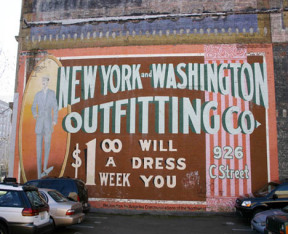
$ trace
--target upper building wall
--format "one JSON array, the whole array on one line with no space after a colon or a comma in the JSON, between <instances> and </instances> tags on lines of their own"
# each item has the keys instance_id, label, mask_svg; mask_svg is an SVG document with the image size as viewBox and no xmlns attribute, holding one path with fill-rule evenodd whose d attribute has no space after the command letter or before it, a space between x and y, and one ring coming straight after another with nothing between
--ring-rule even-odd
<instances>
[{"instance_id":1,"label":"upper building wall","mask_svg":"<svg viewBox=\"0 0 288 234\"><path fill-rule=\"evenodd\" d=\"M215 44L224 43L270 43L271 41L269 14L244 14L240 15L231 15L215 17L178 17L174 19L169 18L148 20L147 19L131 20L124 20L120 22L102 22L92 21L82 22L80 21L72 24L66 23L61 23L52 25L48 24L30 24L28 28L22 30L22 37L23 39L22 48L26 50L37 49L78 48L98 46L136 45L140 45L179 44L184 44L191 43L196 44L211 43Z\"/></svg>"},{"instance_id":2,"label":"upper building wall","mask_svg":"<svg viewBox=\"0 0 288 234\"><path fill-rule=\"evenodd\" d=\"M242 1L236 0L224 1L206 0L202 1L180 0L106 0L95 1L89 0L28 0L23 3L22 18L23 22L19 37L23 50L86 47L96 46L142 45L169 44L173 43L184 44L190 43L197 44L210 43L214 44L225 43L257 43L286 42L288 37L286 27L288 4L288 0L249 0Z\"/></svg>"},{"instance_id":3,"label":"upper building wall","mask_svg":"<svg viewBox=\"0 0 288 234\"><path fill-rule=\"evenodd\" d=\"M165 14L170 13L177 14L219 12L247 12L263 10L280 9L284 8L288 5L286 0L228 0L165 0L100 0L96 1L92 0L28 0L24 2L24 7L23 16L29 21L39 21L67 19L91 18L92 15L95 18L101 17L124 16L138 15Z\"/></svg>"}]
</instances>

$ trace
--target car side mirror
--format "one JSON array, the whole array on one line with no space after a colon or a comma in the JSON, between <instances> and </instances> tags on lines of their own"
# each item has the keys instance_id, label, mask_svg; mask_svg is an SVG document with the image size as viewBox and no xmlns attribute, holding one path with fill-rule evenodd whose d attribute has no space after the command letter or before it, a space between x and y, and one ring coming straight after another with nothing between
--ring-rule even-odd
<instances>
[{"instance_id":1,"label":"car side mirror","mask_svg":"<svg viewBox=\"0 0 288 234\"><path fill-rule=\"evenodd\" d=\"M277 194L273 194L272 199L276 200L277 198L278 200L278 195Z\"/></svg>"}]
</instances>

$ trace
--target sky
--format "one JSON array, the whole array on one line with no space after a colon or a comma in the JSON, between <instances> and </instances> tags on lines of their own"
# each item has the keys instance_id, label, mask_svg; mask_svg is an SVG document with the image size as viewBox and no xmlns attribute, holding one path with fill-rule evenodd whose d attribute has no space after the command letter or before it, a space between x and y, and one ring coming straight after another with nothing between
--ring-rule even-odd
<instances>
[{"instance_id":1,"label":"sky","mask_svg":"<svg viewBox=\"0 0 288 234\"><path fill-rule=\"evenodd\" d=\"M16 70L17 58L18 44L15 38L19 33L19 27L21 14L21 10L22 0L0 0L0 32L1 30L0 39L0 101L11 102L13 101L15 84Z\"/></svg>"}]
</instances>

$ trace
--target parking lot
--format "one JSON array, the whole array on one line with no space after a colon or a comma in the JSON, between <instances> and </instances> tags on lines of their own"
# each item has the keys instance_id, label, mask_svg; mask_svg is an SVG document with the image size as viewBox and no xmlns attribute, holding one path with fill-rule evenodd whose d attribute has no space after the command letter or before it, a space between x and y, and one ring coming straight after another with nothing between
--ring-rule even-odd
<instances>
[{"instance_id":1,"label":"parking lot","mask_svg":"<svg viewBox=\"0 0 288 234\"><path fill-rule=\"evenodd\" d=\"M55 233L62 234L78 234L85 233L90 234L94 233L101 234L136 234L159 234L163 233L168 234L172 234L176 233L180 234L193 233L200 234L215 233L219 234L254 233L250 228L250 224L240 217L232 215L212 215L190 216L170 216L148 215L116 215L100 214L92 212L87 214L84 222L80 224L69 226L65 228L58 229Z\"/></svg>"}]
</instances>

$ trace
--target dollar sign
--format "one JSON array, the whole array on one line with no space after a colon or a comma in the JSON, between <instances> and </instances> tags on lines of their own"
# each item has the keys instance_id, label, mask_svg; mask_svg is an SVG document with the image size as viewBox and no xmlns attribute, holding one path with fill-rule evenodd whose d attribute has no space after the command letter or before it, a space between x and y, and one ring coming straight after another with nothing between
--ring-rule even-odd
<instances>
[{"instance_id":1,"label":"dollar sign","mask_svg":"<svg viewBox=\"0 0 288 234\"><path fill-rule=\"evenodd\" d=\"M72 155L75 160L75 163L72 163L72 165L75 169L75 178L79 177L78 176L78 168L82 165L82 161L80 157L79 156L79 155L81 151L79 149L79 145L77 142L76 147L77 148L73 151L73 155Z\"/></svg>"}]
</instances>

